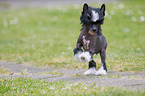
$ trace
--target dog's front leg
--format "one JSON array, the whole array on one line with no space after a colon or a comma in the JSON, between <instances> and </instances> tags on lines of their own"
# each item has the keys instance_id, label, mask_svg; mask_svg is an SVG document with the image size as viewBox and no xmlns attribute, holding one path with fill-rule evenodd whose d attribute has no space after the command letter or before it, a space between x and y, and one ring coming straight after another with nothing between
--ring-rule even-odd
<instances>
[{"instance_id":1,"label":"dog's front leg","mask_svg":"<svg viewBox=\"0 0 145 96\"><path fill-rule=\"evenodd\" d=\"M97 73L96 68L96 64L94 60L93 59L93 54L91 54L92 59L93 60L89 61L89 67L88 71L85 72L84 75L96 75L96 71ZM90 51L90 53L91 53L91 52Z\"/></svg>"},{"instance_id":2,"label":"dog's front leg","mask_svg":"<svg viewBox=\"0 0 145 96\"><path fill-rule=\"evenodd\" d=\"M79 56L83 51L81 48L83 44L82 43L82 38L81 40L82 35L80 33L80 35L77 42L76 47L75 49L74 47L73 53L74 51L74 56L76 60L76 61L80 62L80 60Z\"/></svg>"},{"instance_id":3,"label":"dog's front leg","mask_svg":"<svg viewBox=\"0 0 145 96\"><path fill-rule=\"evenodd\" d=\"M89 67L88 71L85 72L84 75L96 75L97 71L96 70L96 64L94 60L91 60L89 63Z\"/></svg>"},{"instance_id":4,"label":"dog's front leg","mask_svg":"<svg viewBox=\"0 0 145 96\"><path fill-rule=\"evenodd\" d=\"M106 50L104 49L102 49L100 53L101 59L101 66L97 71L96 75L106 75L107 73L107 69L105 61L106 55Z\"/></svg>"},{"instance_id":5,"label":"dog's front leg","mask_svg":"<svg viewBox=\"0 0 145 96\"><path fill-rule=\"evenodd\" d=\"M81 49L82 45L82 40L80 35L79 37L76 45L76 49L75 47L73 51L75 56L77 54L79 53L82 53L84 51Z\"/></svg>"}]
</instances>

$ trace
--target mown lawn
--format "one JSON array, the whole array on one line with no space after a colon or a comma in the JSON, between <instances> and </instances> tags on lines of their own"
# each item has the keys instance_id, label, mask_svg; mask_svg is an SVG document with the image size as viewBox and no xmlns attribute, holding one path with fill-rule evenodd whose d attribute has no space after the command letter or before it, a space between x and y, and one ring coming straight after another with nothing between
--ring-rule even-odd
<instances>
[{"instance_id":1,"label":"mown lawn","mask_svg":"<svg viewBox=\"0 0 145 96\"><path fill-rule=\"evenodd\" d=\"M33 8L3 11L0 11L0 61L3 61L19 63L24 63L29 65L47 67L63 68L72 69L78 68L79 69L88 68L86 64L76 62L73 56L73 52L72 51L75 47L77 39L79 35L81 27L79 18L81 13L82 6L75 6L67 7L45 8ZM145 27L145 11L144 0L137 1L133 0L129 0L131 1L112 4L106 4L107 15L105 19L104 25L102 26L103 32L108 42L107 55L106 62L109 70L124 71L138 71L145 72L145 31L144 33ZM100 67L100 59L99 55L95 56L95 60ZM100 7L102 4L91 5L95 7Z\"/></svg>"},{"instance_id":2,"label":"mown lawn","mask_svg":"<svg viewBox=\"0 0 145 96\"><path fill-rule=\"evenodd\" d=\"M72 51L75 47L78 36L80 32L81 27L79 19L81 13L82 7L81 5L77 5L68 7L44 8L31 8L14 10L0 11L0 61L5 61L9 62L22 63L29 65L35 66L48 67L63 68L70 69L87 69L87 64L79 63L76 62L73 56L73 52ZM145 72L145 34L144 29L145 31L145 0L131 0L129 1L111 4L106 4L107 8L107 13L104 24L102 27L103 33L108 41L107 56L106 62L109 70L124 71L136 71ZM8 79L0 78L0 95L5 96L14 95L21 96L31 95L58 96L67 96L71 95L80 96L135 96L144 96L145 91L124 89L115 87L98 87L94 85L87 85L83 83L72 83L60 81L48 82L41 80L37 80L29 78L24 78L12 78ZM2 67L0 67L0 74L8 74L8 71ZM100 59L99 55L95 56L95 60L100 67ZM91 5L95 7L100 7L101 3L97 5Z\"/></svg>"},{"instance_id":3,"label":"mown lawn","mask_svg":"<svg viewBox=\"0 0 145 96\"><path fill-rule=\"evenodd\" d=\"M86 85L85 83L81 83L75 82L77 83L62 82L64 81L59 82L53 81L55 82L48 82L41 80L36 80L29 78L15 78L11 79L13 78L5 80L6 79L0 79L0 95L3 96L27 96L31 95L36 96L144 96L145 92L145 91L138 90L120 89L122 88L112 87L98 87L95 85Z\"/></svg>"}]
</instances>

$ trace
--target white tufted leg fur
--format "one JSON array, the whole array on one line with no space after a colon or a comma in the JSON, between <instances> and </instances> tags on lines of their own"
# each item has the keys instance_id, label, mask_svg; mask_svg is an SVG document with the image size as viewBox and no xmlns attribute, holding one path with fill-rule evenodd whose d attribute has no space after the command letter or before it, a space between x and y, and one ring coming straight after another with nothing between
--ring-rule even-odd
<instances>
[{"instance_id":1,"label":"white tufted leg fur","mask_svg":"<svg viewBox=\"0 0 145 96\"><path fill-rule=\"evenodd\" d=\"M97 72L95 67L91 67L93 68L88 68L90 69L83 74L85 75L96 75L96 71Z\"/></svg>"},{"instance_id":2,"label":"white tufted leg fur","mask_svg":"<svg viewBox=\"0 0 145 96\"><path fill-rule=\"evenodd\" d=\"M74 55L75 59L77 62L81 62L80 60L80 56L79 58L80 54L82 54L82 52L80 50L78 53Z\"/></svg>"},{"instance_id":3,"label":"white tufted leg fur","mask_svg":"<svg viewBox=\"0 0 145 96\"><path fill-rule=\"evenodd\" d=\"M106 70L103 69L103 65L101 65L101 67L97 70L95 75L106 75L107 74Z\"/></svg>"},{"instance_id":4,"label":"white tufted leg fur","mask_svg":"<svg viewBox=\"0 0 145 96\"><path fill-rule=\"evenodd\" d=\"M86 63L84 62L90 62L92 60L91 55L87 50L86 52L82 52L79 56L79 58L80 62Z\"/></svg>"},{"instance_id":5,"label":"white tufted leg fur","mask_svg":"<svg viewBox=\"0 0 145 96\"><path fill-rule=\"evenodd\" d=\"M75 59L77 62L81 62L85 63L86 62L90 62L92 60L91 55L88 51L84 52L80 51L78 53L74 55Z\"/></svg>"}]
</instances>

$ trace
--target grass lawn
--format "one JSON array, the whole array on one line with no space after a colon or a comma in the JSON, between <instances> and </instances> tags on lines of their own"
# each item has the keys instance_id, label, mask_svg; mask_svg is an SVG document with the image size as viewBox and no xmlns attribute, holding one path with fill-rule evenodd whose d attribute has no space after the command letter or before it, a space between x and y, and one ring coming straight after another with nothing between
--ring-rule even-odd
<instances>
[{"instance_id":1,"label":"grass lawn","mask_svg":"<svg viewBox=\"0 0 145 96\"><path fill-rule=\"evenodd\" d=\"M8 95L15 96L24 96L29 95L38 96L144 96L145 92L145 91L135 90L123 89L115 87L97 87L94 85L89 85L89 86L83 83L77 83L62 82L64 81L58 82L48 82L41 80L36 80L29 78L17 78L13 79L4 80L6 79L0 79L0 95L3 96L10 96Z\"/></svg>"},{"instance_id":2,"label":"grass lawn","mask_svg":"<svg viewBox=\"0 0 145 96\"><path fill-rule=\"evenodd\" d=\"M0 74L8 74L9 73L7 69L3 68L3 66L1 66L0 69Z\"/></svg>"},{"instance_id":3,"label":"grass lawn","mask_svg":"<svg viewBox=\"0 0 145 96\"><path fill-rule=\"evenodd\" d=\"M39 8L11 10L5 11L0 11L0 61L3 61L19 63L24 63L29 65L47 67L63 68L72 69L78 68L79 69L88 68L87 64L79 63L75 61L72 50L75 48L77 39L79 35L81 27L79 18L82 10L82 5L78 6L65 7L51 8ZM107 55L106 63L108 67L108 70L125 71L139 71L144 72L145 66L145 21L143 21L145 18L145 11L144 0L137 1L131 0L131 1L112 4L106 4L107 15L105 19L104 25L102 26L103 32L108 42ZM99 55L95 55L95 60L100 67L100 59ZM95 7L99 7L102 5L100 4L96 5L91 5Z\"/></svg>"},{"instance_id":4,"label":"grass lawn","mask_svg":"<svg viewBox=\"0 0 145 96\"><path fill-rule=\"evenodd\" d=\"M60 68L73 69L86 69L88 68L87 64L79 63L75 61L72 50L75 48L76 44L80 31L81 27L79 18L82 10L82 6L75 5L75 6L66 7L46 8L30 8L14 10L0 11L0 61L3 61L19 63L23 63L28 65L46 67ZM129 1L112 4L106 4L107 8L107 13L105 20L103 27L102 25L103 33L108 41L107 56L106 62L107 64L108 70L125 71L134 71L145 72L145 31L145 0L139 0L141 1L133 0ZM115 87L97 87L94 85L87 85L83 83L72 83L60 81L48 82L41 80L37 80L29 78L24 78L12 78L8 79L0 78L0 96L8 96L10 95L23 96L29 95L62 96L68 95L85 96L85 95L90 96L144 96L145 91L124 89ZM8 74L8 71L2 67L0 67L0 74ZM99 55L95 55L95 60L100 67L100 59ZM100 7L101 3L97 5L91 5L95 7ZM55 72L50 73L55 75Z\"/></svg>"}]
</instances>

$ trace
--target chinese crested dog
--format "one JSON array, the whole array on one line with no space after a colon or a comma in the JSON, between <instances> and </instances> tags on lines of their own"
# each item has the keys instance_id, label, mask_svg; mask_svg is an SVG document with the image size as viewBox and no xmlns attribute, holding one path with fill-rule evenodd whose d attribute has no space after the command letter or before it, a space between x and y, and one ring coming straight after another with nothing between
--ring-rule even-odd
<instances>
[{"instance_id":1,"label":"chinese crested dog","mask_svg":"<svg viewBox=\"0 0 145 96\"><path fill-rule=\"evenodd\" d=\"M82 26L81 32L78 39L76 46L77 47L73 50L76 61L81 62L89 62L89 67L88 71L85 72L84 75L106 75L107 73L107 69L105 61L106 55L107 42L104 36L101 31L101 25L102 25L104 21L105 11L105 4L102 5L101 8L96 8L88 6L89 5L85 3L83 6L83 10L80 18ZM93 59L93 55L98 53L100 54L101 60L101 66L97 71L96 68L96 64L94 60Z\"/></svg>"}]
</instances>

